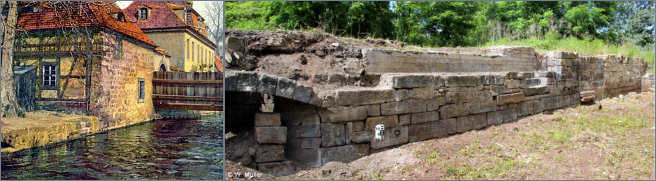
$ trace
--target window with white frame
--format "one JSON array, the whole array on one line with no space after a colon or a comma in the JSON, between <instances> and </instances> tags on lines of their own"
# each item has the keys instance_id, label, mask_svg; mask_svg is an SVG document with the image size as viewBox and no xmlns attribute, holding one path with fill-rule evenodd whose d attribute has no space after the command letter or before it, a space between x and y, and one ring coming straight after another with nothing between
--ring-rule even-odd
<instances>
[{"instance_id":1,"label":"window with white frame","mask_svg":"<svg viewBox=\"0 0 656 181\"><path fill-rule=\"evenodd\" d=\"M59 88L58 87L58 74L59 70L57 64L55 63L47 63L43 62L41 68L42 72L41 77L42 81L41 85L41 89L51 90Z\"/></svg>"}]
</instances>

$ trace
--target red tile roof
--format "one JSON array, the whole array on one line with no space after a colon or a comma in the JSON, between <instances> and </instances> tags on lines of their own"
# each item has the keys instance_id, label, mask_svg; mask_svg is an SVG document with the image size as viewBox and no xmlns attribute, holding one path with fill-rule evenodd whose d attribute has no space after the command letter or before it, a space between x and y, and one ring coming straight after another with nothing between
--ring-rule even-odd
<instances>
[{"instance_id":1,"label":"red tile roof","mask_svg":"<svg viewBox=\"0 0 656 181\"><path fill-rule=\"evenodd\" d=\"M171 55L167 53L167 52L162 49L158 48L156 48L155 51L159 53L170 57Z\"/></svg>"},{"instance_id":2,"label":"red tile roof","mask_svg":"<svg viewBox=\"0 0 656 181\"><path fill-rule=\"evenodd\" d=\"M127 17L137 24L137 26L143 29L168 28L173 28L186 27L187 25L182 18L177 15L173 10L169 8L169 4L163 1L133 1L127 8L123 10ZM150 13L148 19L142 20L138 20L138 13L141 6L144 6L150 9Z\"/></svg>"},{"instance_id":3,"label":"red tile roof","mask_svg":"<svg viewBox=\"0 0 656 181\"><path fill-rule=\"evenodd\" d=\"M31 4L37 6L42 7L42 10L35 12L30 12L20 13L18 17L18 30L38 30L63 28L82 27L100 26L105 27L154 46L159 46L154 42L135 24L131 22L126 18L126 22L122 22L109 15L112 13L122 13L120 9L114 2L104 1L65 1L63 2L21 2L21 5Z\"/></svg>"},{"instance_id":4,"label":"red tile roof","mask_svg":"<svg viewBox=\"0 0 656 181\"><path fill-rule=\"evenodd\" d=\"M202 18L187 2L183 1L133 1L128 7L123 10L127 17L137 24L142 30L157 29L189 28L199 34L201 37L206 39L211 42L207 36L206 30L207 26L199 24L198 18ZM139 9L144 6L150 9L150 13L148 18L144 20L139 19ZM186 16L189 20L185 22L186 17L182 17L175 12L175 10L183 10L186 9L191 10L190 16ZM214 46L216 44L210 43Z\"/></svg>"}]
</instances>

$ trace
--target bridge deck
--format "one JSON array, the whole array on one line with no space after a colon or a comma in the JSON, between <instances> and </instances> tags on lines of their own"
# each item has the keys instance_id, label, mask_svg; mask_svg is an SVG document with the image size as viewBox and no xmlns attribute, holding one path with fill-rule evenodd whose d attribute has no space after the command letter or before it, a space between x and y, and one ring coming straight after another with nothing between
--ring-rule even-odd
<instances>
[{"instance_id":1,"label":"bridge deck","mask_svg":"<svg viewBox=\"0 0 656 181\"><path fill-rule=\"evenodd\" d=\"M153 103L156 108L171 109L198 110L219 111L223 111L223 78L221 72L154 72L152 84L153 84Z\"/></svg>"}]
</instances>

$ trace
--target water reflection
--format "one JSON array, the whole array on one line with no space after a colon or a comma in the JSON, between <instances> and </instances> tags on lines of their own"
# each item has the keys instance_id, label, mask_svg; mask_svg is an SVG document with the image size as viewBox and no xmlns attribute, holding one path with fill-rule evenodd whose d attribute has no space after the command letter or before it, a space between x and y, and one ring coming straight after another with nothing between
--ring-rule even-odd
<instances>
[{"instance_id":1,"label":"water reflection","mask_svg":"<svg viewBox=\"0 0 656 181\"><path fill-rule=\"evenodd\" d=\"M46 179L50 180L73 179L82 179L86 180L97 179L200 179L223 180L223 145L221 131L222 125L220 120L214 117L204 117L200 120L158 120L126 128L114 130L63 143L53 144L47 147L20 151L9 154L2 154L2 179Z\"/></svg>"}]
</instances>

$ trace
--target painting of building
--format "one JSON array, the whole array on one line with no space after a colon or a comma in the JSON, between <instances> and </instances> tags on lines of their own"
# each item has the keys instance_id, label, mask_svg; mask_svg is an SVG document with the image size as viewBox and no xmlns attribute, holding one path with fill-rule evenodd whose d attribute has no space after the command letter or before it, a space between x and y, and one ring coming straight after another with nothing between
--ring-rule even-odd
<instances>
[{"instance_id":1,"label":"painting of building","mask_svg":"<svg viewBox=\"0 0 656 181\"><path fill-rule=\"evenodd\" d=\"M99 117L101 128L113 128L153 119L152 86L151 82L155 61L166 62L170 56L164 50L156 49L158 45L145 34L132 22L126 16L114 2L87 2L35 3L31 2L22 4L19 8L14 57L14 66L32 66L37 68L35 101L37 110L45 110L62 111L74 114L85 114Z\"/></svg>"},{"instance_id":2,"label":"painting of building","mask_svg":"<svg viewBox=\"0 0 656 181\"><path fill-rule=\"evenodd\" d=\"M192 7L193 2L189 1L133 1L128 7L123 10L128 19L132 21L162 49L167 51L171 56L171 67L179 68L186 72L216 72L214 61L214 51L217 46L207 36L207 26L204 22L204 18L196 11Z\"/></svg>"}]
</instances>

